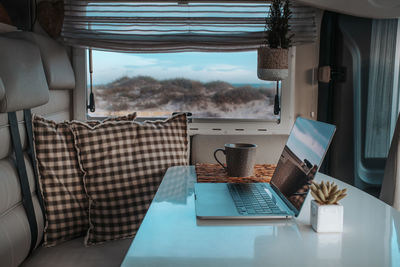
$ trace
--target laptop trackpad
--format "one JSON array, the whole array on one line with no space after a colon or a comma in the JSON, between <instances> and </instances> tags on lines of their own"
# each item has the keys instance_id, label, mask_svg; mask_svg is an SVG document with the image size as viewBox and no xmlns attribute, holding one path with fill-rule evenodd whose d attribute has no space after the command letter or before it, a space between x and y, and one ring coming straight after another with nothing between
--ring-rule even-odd
<instances>
[{"instance_id":1,"label":"laptop trackpad","mask_svg":"<svg viewBox=\"0 0 400 267\"><path fill-rule=\"evenodd\" d=\"M197 217L201 218L214 217L225 217L240 216L234 204L226 183L195 183L195 195L196 199L195 202L196 213Z\"/></svg>"}]
</instances>

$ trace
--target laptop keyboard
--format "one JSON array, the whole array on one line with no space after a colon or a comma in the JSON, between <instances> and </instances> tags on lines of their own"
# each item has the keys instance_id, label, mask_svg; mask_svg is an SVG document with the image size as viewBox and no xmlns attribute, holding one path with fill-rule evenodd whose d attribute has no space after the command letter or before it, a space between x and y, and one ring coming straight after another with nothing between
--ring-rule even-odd
<instances>
[{"instance_id":1,"label":"laptop keyboard","mask_svg":"<svg viewBox=\"0 0 400 267\"><path fill-rule=\"evenodd\" d=\"M266 191L266 185L262 183L235 183L231 184L228 184L228 188L238 211L241 215L254 215L261 214L259 215L274 214L286 214L286 212L282 211L272 200Z\"/></svg>"}]
</instances>

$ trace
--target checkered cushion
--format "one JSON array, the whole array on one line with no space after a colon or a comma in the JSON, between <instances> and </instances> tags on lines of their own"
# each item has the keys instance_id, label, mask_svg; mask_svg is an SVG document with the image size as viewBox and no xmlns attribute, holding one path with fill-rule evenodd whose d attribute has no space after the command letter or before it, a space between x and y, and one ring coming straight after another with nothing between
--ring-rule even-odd
<instances>
[{"instance_id":1,"label":"checkered cushion","mask_svg":"<svg viewBox=\"0 0 400 267\"><path fill-rule=\"evenodd\" d=\"M87 215L88 205L88 201L83 184L83 173L80 169L74 143L73 135L70 127L77 122L64 122L58 123L35 115L33 118L33 127L35 148L40 184L45 206L46 221L44 237L44 246L53 246L61 242L83 235L88 230L88 220ZM108 120L133 120L137 114L129 114L129 115ZM94 126L101 123L98 121L89 121L88 124Z\"/></svg>"},{"instance_id":2,"label":"checkered cushion","mask_svg":"<svg viewBox=\"0 0 400 267\"><path fill-rule=\"evenodd\" d=\"M93 127L83 124L76 124L72 126L79 155L82 169L85 173L85 186L90 199L90 227L85 241L87 245L99 243L110 240L134 236L151 202L165 172L169 167L179 165L188 165L187 123L185 114L181 114L164 121L139 123L135 122L120 122L105 124Z\"/></svg>"}]
</instances>

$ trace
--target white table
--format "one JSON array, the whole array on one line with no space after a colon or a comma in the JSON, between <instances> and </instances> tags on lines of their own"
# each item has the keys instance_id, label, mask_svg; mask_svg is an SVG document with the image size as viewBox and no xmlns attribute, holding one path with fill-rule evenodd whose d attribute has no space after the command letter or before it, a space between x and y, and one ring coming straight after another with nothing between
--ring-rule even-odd
<instances>
[{"instance_id":1,"label":"white table","mask_svg":"<svg viewBox=\"0 0 400 267\"><path fill-rule=\"evenodd\" d=\"M334 181L341 188L348 187L348 196L340 202L344 207L344 233L317 233L312 230L309 219L311 198L309 194L298 218L290 220L229 221L197 220L195 213L193 186L196 180L195 167L171 167L167 172L139 230L121 266L266 266L370 266L400 266L400 213L381 201L351 186L325 175L318 173L315 179Z\"/></svg>"}]
</instances>

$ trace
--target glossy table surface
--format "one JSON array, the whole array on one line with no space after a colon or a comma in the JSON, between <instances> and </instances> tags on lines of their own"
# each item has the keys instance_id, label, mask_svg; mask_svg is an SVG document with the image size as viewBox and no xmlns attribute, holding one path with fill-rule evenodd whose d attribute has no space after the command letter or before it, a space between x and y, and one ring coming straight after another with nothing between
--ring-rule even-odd
<instances>
[{"instance_id":1,"label":"glossy table surface","mask_svg":"<svg viewBox=\"0 0 400 267\"><path fill-rule=\"evenodd\" d=\"M310 194L307 198L298 218L287 220L256 220L252 221L196 220L193 187L196 180L195 170L193 166L169 168L135 238L121 266L288 266L400 266L400 213L381 201L353 187L331 177L318 173L316 177L316 181L325 180L334 181L341 188L348 187L348 196L340 202L344 207L344 233L315 233L310 226Z\"/></svg>"}]
</instances>

